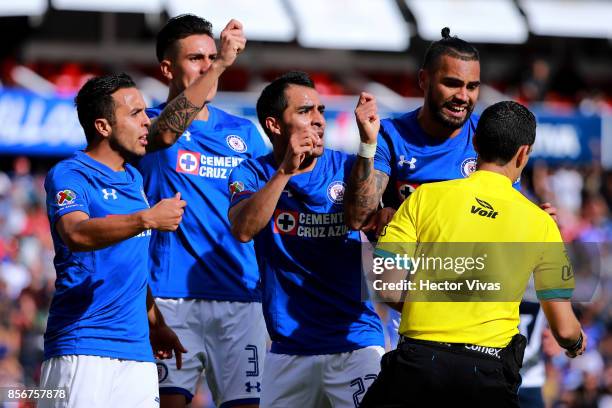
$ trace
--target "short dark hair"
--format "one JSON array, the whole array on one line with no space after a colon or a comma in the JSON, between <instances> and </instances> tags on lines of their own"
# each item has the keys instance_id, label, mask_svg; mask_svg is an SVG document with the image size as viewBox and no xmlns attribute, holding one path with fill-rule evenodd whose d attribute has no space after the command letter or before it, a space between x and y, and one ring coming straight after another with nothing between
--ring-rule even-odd
<instances>
[{"instance_id":1,"label":"short dark hair","mask_svg":"<svg viewBox=\"0 0 612 408\"><path fill-rule=\"evenodd\" d=\"M479 61L479 52L473 45L455 36L450 37L450 30L448 27L444 27L441 31L442 39L432 42L426 51L422 67L423 69L430 70L437 67L438 62L442 56L448 56L466 61Z\"/></svg>"},{"instance_id":2,"label":"short dark hair","mask_svg":"<svg viewBox=\"0 0 612 408\"><path fill-rule=\"evenodd\" d=\"M311 88L315 88L314 82L307 73L299 71L290 71L278 77L265 87L257 101L256 108L258 120L265 132L270 138L270 135L265 123L268 117L280 118L287 107L288 103L285 95L285 91L289 85L294 85L303 86Z\"/></svg>"},{"instance_id":3,"label":"short dark hair","mask_svg":"<svg viewBox=\"0 0 612 408\"><path fill-rule=\"evenodd\" d=\"M501 165L507 164L517 152L520 146L534 144L536 135L536 119L532 112L522 105L513 101L503 101L492 105L485 110L480 117L474 136L474 145L481 161Z\"/></svg>"},{"instance_id":4,"label":"short dark hair","mask_svg":"<svg viewBox=\"0 0 612 408\"><path fill-rule=\"evenodd\" d=\"M97 139L97 133L94 124L95 120L101 118L107 119L111 124L115 124L115 104L111 95L120 89L137 87L130 76L124 73L94 77L88 80L81 88L75 98L75 104L80 124L83 128L87 139L88 144Z\"/></svg>"},{"instance_id":5,"label":"short dark hair","mask_svg":"<svg viewBox=\"0 0 612 408\"><path fill-rule=\"evenodd\" d=\"M191 14L182 14L170 19L158 33L156 39L156 54L157 58L160 63L164 60L169 49L173 47L177 41L192 35L207 35L213 38L213 28L210 22L198 16Z\"/></svg>"}]
</instances>

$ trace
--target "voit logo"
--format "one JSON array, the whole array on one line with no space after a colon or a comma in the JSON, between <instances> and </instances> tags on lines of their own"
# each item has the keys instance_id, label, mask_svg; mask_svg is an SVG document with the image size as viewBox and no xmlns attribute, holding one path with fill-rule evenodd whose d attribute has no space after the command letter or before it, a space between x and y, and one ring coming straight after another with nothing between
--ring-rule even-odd
<instances>
[{"instance_id":1,"label":"voit logo","mask_svg":"<svg viewBox=\"0 0 612 408\"><path fill-rule=\"evenodd\" d=\"M472 205L471 209L471 213L484 217L495 219L499 213L494 209L492 205L485 201L481 199L475 198L476 202L477 200L478 205Z\"/></svg>"}]
</instances>

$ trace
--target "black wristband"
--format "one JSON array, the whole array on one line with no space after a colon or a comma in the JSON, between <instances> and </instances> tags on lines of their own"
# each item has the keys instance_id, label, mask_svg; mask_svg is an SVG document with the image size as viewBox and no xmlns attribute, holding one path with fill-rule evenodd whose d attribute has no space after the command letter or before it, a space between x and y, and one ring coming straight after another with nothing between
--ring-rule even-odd
<instances>
[{"instance_id":1,"label":"black wristband","mask_svg":"<svg viewBox=\"0 0 612 408\"><path fill-rule=\"evenodd\" d=\"M581 332L578 340L572 346L564 348L569 352L571 353L575 353L578 351L582 348L583 340L583 336L582 332Z\"/></svg>"}]
</instances>

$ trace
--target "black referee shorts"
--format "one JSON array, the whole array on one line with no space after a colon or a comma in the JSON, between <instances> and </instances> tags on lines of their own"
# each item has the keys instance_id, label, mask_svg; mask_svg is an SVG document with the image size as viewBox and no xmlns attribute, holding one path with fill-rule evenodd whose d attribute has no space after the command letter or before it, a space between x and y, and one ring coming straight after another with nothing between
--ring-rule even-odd
<instances>
[{"instance_id":1,"label":"black referee shorts","mask_svg":"<svg viewBox=\"0 0 612 408\"><path fill-rule=\"evenodd\" d=\"M523 335L516 335L505 349L494 349L465 345L430 342L405 338L398 348L384 355L381 362L381 372L369 389L363 399L360 408L394 408L407 407L414 408L461 407L472 408L479 407L486 408L519 407L517 392L521 382L520 372L526 341Z\"/></svg>"}]
</instances>

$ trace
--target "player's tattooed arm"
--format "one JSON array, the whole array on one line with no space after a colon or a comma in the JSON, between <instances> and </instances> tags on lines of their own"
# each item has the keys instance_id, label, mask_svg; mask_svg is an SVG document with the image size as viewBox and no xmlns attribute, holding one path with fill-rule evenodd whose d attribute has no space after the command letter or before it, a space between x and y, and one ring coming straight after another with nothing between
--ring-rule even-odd
<instances>
[{"instance_id":1,"label":"player's tattooed arm","mask_svg":"<svg viewBox=\"0 0 612 408\"><path fill-rule=\"evenodd\" d=\"M358 156L353 166L348 183L345 200L345 213L347 225L352 229L362 229L377 210L382 196L388 182L388 176L382 172L374 169L374 160L369 153L363 155L367 157ZM377 110L376 98L370 94L362 92L356 105L355 115L361 142L361 146L376 146L380 125L380 120Z\"/></svg>"},{"instance_id":2,"label":"player's tattooed arm","mask_svg":"<svg viewBox=\"0 0 612 408\"><path fill-rule=\"evenodd\" d=\"M212 89L217 86L218 79L225 70L233 64L239 53L243 51L246 45L246 39L243 33L243 25L236 20L231 20L220 34L220 50L217 57L208 70L171 101L167 105L158 118L153 121L149 134L147 150L152 151L168 147L175 143L188 127L208 101L206 99Z\"/></svg>"},{"instance_id":3,"label":"player's tattooed arm","mask_svg":"<svg viewBox=\"0 0 612 408\"><path fill-rule=\"evenodd\" d=\"M388 175L378 170L374 170L373 159L358 156L357 160L353 166L350 176L345 199L345 213L348 226L353 229L361 229L374 214L378 208L389 179Z\"/></svg>"},{"instance_id":4,"label":"player's tattooed arm","mask_svg":"<svg viewBox=\"0 0 612 408\"><path fill-rule=\"evenodd\" d=\"M203 106L199 106L190 101L183 92L169 102L161 113L159 117L152 121L148 139L149 141L148 150L152 151L171 146L189 126L201 110Z\"/></svg>"}]
</instances>

